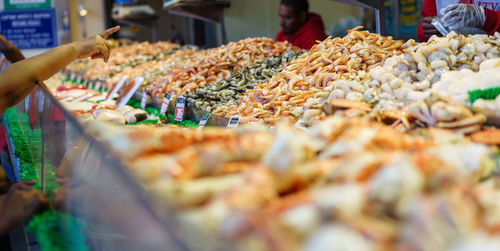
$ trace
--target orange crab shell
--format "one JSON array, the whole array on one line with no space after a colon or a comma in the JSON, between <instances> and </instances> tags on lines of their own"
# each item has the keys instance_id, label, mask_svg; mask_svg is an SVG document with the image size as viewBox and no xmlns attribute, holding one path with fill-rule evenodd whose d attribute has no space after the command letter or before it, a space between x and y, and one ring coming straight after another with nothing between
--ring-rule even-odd
<instances>
[{"instance_id":1,"label":"orange crab shell","mask_svg":"<svg viewBox=\"0 0 500 251\"><path fill-rule=\"evenodd\" d=\"M486 129L488 130L484 130L473 133L470 136L471 140L475 142L480 143L492 145L500 145L500 129Z\"/></svg>"}]
</instances>

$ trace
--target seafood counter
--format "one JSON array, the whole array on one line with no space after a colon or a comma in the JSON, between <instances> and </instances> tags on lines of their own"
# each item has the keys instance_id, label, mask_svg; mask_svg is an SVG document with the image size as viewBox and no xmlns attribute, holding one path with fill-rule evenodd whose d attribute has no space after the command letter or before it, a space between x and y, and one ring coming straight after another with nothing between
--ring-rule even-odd
<instances>
[{"instance_id":1,"label":"seafood counter","mask_svg":"<svg viewBox=\"0 0 500 251\"><path fill-rule=\"evenodd\" d=\"M444 37L433 36L428 42L401 41L368 32L357 26L344 37L332 38L319 42L309 51L301 51L287 43L277 42L267 38L250 38L207 50L179 46L165 42L157 44L136 44L119 47L114 64L105 67L86 61L76 62L66 68L65 75L55 82L52 92L77 118L91 135L125 163L125 169L153 199L174 215L183 243L193 250L417 250L495 250L500 242L500 189L498 176L500 132L500 35L459 35L453 32ZM205 127L200 115L225 120L224 126L237 128ZM169 126L174 120L190 119L201 125L198 129ZM69 83L66 77L81 74L83 81L95 82L87 85ZM107 88L95 88L97 81Z\"/></svg>"},{"instance_id":2,"label":"seafood counter","mask_svg":"<svg viewBox=\"0 0 500 251\"><path fill-rule=\"evenodd\" d=\"M122 128L99 124L93 125L88 129L126 162L130 172L156 200L174 209L184 242L193 250L218 250L227 244L234 250L296 250L447 250L453 248L467 248L457 250L483 250L494 247L499 241L500 207L498 181L493 173L497 165L498 148L476 142L471 138L448 130L435 128L416 128L407 133L375 120L376 112L366 110L363 116L329 116L305 132L286 123L280 124L270 130L263 126L249 125L230 130L213 127L202 131L167 128Z\"/></svg>"}]
</instances>

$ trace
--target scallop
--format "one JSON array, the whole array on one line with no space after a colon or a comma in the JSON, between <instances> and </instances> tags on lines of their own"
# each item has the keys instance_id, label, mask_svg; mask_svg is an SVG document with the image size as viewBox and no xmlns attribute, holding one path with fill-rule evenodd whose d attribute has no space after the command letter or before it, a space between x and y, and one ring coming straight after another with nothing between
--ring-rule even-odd
<instances>
[{"instance_id":1,"label":"scallop","mask_svg":"<svg viewBox=\"0 0 500 251\"><path fill-rule=\"evenodd\" d=\"M131 106L127 105L119 107L115 110L118 112L122 114L124 114L132 110L133 110L135 109Z\"/></svg>"}]
</instances>

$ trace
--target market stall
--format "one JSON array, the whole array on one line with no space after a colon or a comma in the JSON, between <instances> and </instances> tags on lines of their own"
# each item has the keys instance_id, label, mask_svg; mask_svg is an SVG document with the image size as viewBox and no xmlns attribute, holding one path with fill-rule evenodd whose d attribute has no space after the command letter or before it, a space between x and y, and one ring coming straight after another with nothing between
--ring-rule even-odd
<instances>
[{"instance_id":1,"label":"market stall","mask_svg":"<svg viewBox=\"0 0 500 251\"><path fill-rule=\"evenodd\" d=\"M26 149L30 156L38 156L34 175L46 191L51 190L56 176L72 179L76 187L68 199L69 212L82 223L82 241L92 249L175 250L479 250L497 247L499 242L500 208L498 180L500 95L500 35L458 35L453 32L444 37L434 37L425 43L396 40L355 27L346 36L322 40L309 51L302 51L285 42L276 42L267 38L249 38L211 49L202 50L164 42L136 44L118 47L107 65L87 60L74 62L59 75L39 87L23 102L6 112L8 126L17 123L19 128L39 128L41 147ZM14 148L22 148L22 142L13 141Z\"/></svg>"}]
</instances>

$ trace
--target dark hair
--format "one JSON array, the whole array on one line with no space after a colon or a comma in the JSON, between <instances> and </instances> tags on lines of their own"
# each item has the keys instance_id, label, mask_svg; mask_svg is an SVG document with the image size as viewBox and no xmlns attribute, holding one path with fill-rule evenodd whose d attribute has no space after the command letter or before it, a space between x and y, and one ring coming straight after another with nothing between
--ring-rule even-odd
<instances>
[{"instance_id":1,"label":"dark hair","mask_svg":"<svg viewBox=\"0 0 500 251\"><path fill-rule=\"evenodd\" d=\"M304 11L307 13L309 13L309 5L308 0L281 0L280 4L283 5L294 8L294 12L297 14L303 11Z\"/></svg>"}]
</instances>

